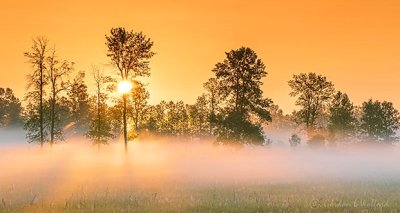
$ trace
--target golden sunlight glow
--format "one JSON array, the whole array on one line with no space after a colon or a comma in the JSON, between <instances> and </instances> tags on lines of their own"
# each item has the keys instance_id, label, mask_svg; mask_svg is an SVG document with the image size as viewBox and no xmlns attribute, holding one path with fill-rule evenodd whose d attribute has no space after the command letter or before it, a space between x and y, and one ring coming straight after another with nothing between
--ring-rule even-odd
<instances>
[{"instance_id":1,"label":"golden sunlight glow","mask_svg":"<svg viewBox=\"0 0 400 213\"><path fill-rule=\"evenodd\" d=\"M132 88L132 86L131 82L127 81L123 81L119 83L118 86L118 92L121 94L125 94L129 92Z\"/></svg>"}]
</instances>

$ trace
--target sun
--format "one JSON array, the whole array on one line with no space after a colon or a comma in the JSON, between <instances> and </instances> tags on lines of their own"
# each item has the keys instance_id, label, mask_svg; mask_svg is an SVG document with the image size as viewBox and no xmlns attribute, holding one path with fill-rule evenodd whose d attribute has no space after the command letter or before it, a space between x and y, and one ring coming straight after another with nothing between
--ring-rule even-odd
<instances>
[{"instance_id":1,"label":"sun","mask_svg":"<svg viewBox=\"0 0 400 213\"><path fill-rule=\"evenodd\" d=\"M131 82L127 81L123 81L118 84L118 88L117 88L119 93L121 94L125 94L129 92L132 88L132 86Z\"/></svg>"}]
</instances>

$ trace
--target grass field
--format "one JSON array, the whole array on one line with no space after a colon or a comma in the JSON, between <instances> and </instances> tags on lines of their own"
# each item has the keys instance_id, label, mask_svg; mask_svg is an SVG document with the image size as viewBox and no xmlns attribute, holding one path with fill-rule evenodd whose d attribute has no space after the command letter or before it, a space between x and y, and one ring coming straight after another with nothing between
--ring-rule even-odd
<instances>
[{"instance_id":1,"label":"grass field","mask_svg":"<svg viewBox=\"0 0 400 213\"><path fill-rule=\"evenodd\" d=\"M128 185L124 188L108 186L96 186L91 183L70 188L70 194L61 195L54 191L50 193L45 191L46 187L35 186L31 187L22 185L2 186L0 196L2 200L0 212L400 212L400 183L394 182L327 182L314 183L296 183L262 184L258 183L234 184L209 184L197 185L188 183L176 184L159 184L147 186L140 186Z\"/></svg>"}]
</instances>

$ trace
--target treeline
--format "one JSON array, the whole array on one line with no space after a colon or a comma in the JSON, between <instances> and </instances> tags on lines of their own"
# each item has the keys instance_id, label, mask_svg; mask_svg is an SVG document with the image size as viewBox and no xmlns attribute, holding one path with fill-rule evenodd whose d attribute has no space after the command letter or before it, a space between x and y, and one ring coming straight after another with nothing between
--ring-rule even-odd
<instances>
[{"instance_id":1,"label":"treeline","mask_svg":"<svg viewBox=\"0 0 400 213\"><path fill-rule=\"evenodd\" d=\"M200 94L194 104L186 104L181 101L162 101L154 106L148 103L150 95L145 86L137 77L145 77L150 75L149 61L155 54L152 50L153 42L143 34L114 27L106 37L107 56L115 69L110 71L94 65L90 70L75 72L74 63L60 58L44 36L34 39L31 49L24 54L33 68L28 76L27 91L23 100L24 108L19 99L15 97L11 89L0 89L0 123L2 127L10 127L23 126L27 133L28 142L43 145L47 143L51 145L72 135L83 135L97 144L106 144L109 140L122 134L126 140L132 140L138 136L147 134L196 138L209 138L223 144L271 144L264 131L267 125L279 128L293 129L294 133L288 141L293 147L301 143L301 138L298 134L305 133L309 145L323 145L327 143L333 144L337 141L371 141L381 143L392 143L398 140L396 133L400 125L399 112L394 108L392 103L369 100L355 107L346 94L335 89L333 84L323 76L315 73L302 73L294 76L288 83L292 90L290 96L296 97L296 104L301 109L285 116L278 106L274 105L271 99L263 97L262 85L267 73L265 65L252 49L244 47L227 52L224 60L215 64L212 70L214 76L203 84L204 93ZM117 88L120 81L126 81L132 83L132 88L127 94L117 94ZM86 83L87 78L91 78L91 86Z\"/></svg>"},{"instance_id":2,"label":"treeline","mask_svg":"<svg viewBox=\"0 0 400 213\"><path fill-rule=\"evenodd\" d=\"M361 106L355 106L350 99L347 94L336 90L333 83L327 80L326 77L315 73L301 73L294 76L288 83L292 91L289 95L296 98L296 104L300 109L294 112L290 115L284 115L275 108L273 115L278 121L280 128L291 127L295 126L299 134L303 133L306 137L307 143L312 146L336 145L338 142L342 143L349 142L368 142L386 144L391 144L399 140L397 133L400 126L400 115L391 102L374 100L370 99L362 103ZM301 139L296 132L290 136L289 143L295 147L301 143Z\"/></svg>"}]
</instances>

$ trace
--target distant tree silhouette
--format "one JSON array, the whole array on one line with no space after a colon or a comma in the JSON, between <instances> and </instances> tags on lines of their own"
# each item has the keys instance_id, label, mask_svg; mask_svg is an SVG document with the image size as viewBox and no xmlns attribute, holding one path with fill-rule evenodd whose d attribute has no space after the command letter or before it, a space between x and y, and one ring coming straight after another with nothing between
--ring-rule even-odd
<instances>
[{"instance_id":1,"label":"distant tree silhouette","mask_svg":"<svg viewBox=\"0 0 400 213\"><path fill-rule=\"evenodd\" d=\"M360 127L362 135L366 137L367 140L379 142L390 143L397 141L399 139L396 135L396 131L400 128L400 115L398 111L394 108L392 103L384 101L385 102L373 101L371 98L370 100L362 104L362 114Z\"/></svg>"},{"instance_id":2,"label":"distant tree silhouette","mask_svg":"<svg viewBox=\"0 0 400 213\"><path fill-rule=\"evenodd\" d=\"M166 116L165 116L167 109L167 105L166 101L161 101L160 103L155 105L149 106L148 113L148 117L147 117L145 126L148 131L158 134L166 134Z\"/></svg>"},{"instance_id":3,"label":"distant tree silhouette","mask_svg":"<svg viewBox=\"0 0 400 213\"><path fill-rule=\"evenodd\" d=\"M222 62L216 64L213 70L219 85L218 90L221 95L221 100L225 101L220 105L224 106L220 113L216 116L217 132L217 141L222 143L251 144L263 144L265 141L261 124L272 120L268 109L273 102L269 99L262 97L263 92L261 89L262 83L261 79L267 75L263 62L258 58L256 53L252 49L245 47L240 48L226 53L226 59Z\"/></svg>"},{"instance_id":4,"label":"distant tree silhouette","mask_svg":"<svg viewBox=\"0 0 400 213\"><path fill-rule=\"evenodd\" d=\"M197 99L196 102L192 105L187 105L186 108L189 119L189 123L190 135L193 136L198 137L202 137L206 136L209 132L208 128L209 122L209 113L208 102L207 98L205 94L201 94Z\"/></svg>"},{"instance_id":5,"label":"distant tree silhouette","mask_svg":"<svg viewBox=\"0 0 400 213\"><path fill-rule=\"evenodd\" d=\"M23 122L21 115L22 111L22 108L20 100L14 95L13 91L9 88L0 88L0 127L16 127L20 126Z\"/></svg>"},{"instance_id":6,"label":"distant tree silhouette","mask_svg":"<svg viewBox=\"0 0 400 213\"><path fill-rule=\"evenodd\" d=\"M219 110L219 105L221 101L221 92L219 83L216 78L210 78L207 82L203 84L203 86L207 93L206 94L206 98L208 99L209 109L209 115L208 119L209 125L209 135L213 135L214 131L214 124L216 121L216 115Z\"/></svg>"},{"instance_id":7,"label":"distant tree silhouette","mask_svg":"<svg viewBox=\"0 0 400 213\"><path fill-rule=\"evenodd\" d=\"M59 140L64 140L65 134L68 133L72 133L74 132L69 132L70 129L74 127L71 122L69 118L71 117L70 103L67 96L63 94L59 96L56 100L55 109L55 130L59 131L57 138Z\"/></svg>"},{"instance_id":8,"label":"distant tree silhouette","mask_svg":"<svg viewBox=\"0 0 400 213\"><path fill-rule=\"evenodd\" d=\"M168 101L166 105L165 120L164 118L165 124L162 126L166 127L165 132L170 135L177 135L182 136L187 135L189 131L188 126L188 116L185 105L182 101L172 102L174 101Z\"/></svg>"},{"instance_id":9,"label":"distant tree silhouette","mask_svg":"<svg viewBox=\"0 0 400 213\"><path fill-rule=\"evenodd\" d=\"M149 92L146 89L144 84L139 81L135 80L134 82L133 80L133 87L130 93L128 111L131 116L134 123L135 129L137 132L144 124L144 120L146 116L146 114L148 110L148 100L150 96Z\"/></svg>"},{"instance_id":10,"label":"distant tree silhouette","mask_svg":"<svg viewBox=\"0 0 400 213\"><path fill-rule=\"evenodd\" d=\"M313 148L321 148L325 147L326 139L326 137L320 134L314 134L316 135L312 135L307 142L308 145Z\"/></svg>"},{"instance_id":11,"label":"distant tree silhouette","mask_svg":"<svg viewBox=\"0 0 400 213\"><path fill-rule=\"evenodd\" d=\"M357 124L357 120L354 114L354 107L347 95L348 94L338 91L333 97L331 102L329 105L329 123L328 128L332 134L336 137L342 138L346 138L355 135Z\"/></svg>"},{"instance_id":12,"label":"distant tree silhouette","mask_svg":"<svg viewBox=\"0 0 400 213\"><path fill-rule=\"evenodd\" d=\"M50 145L53 145L56 139L63 140L62 131L63 126L59 125L62 121L59 112L56 108L60 93L67 90L69 85L65 78L69 76L73 68L73 63L66 61L60 61L55 53L55 49L52 49L50 54L46 61L47 69L47 75L50 88L50 138Z\"/></svg>"},{"instance_id":13,"label":"distant tree silhouette","mask_svg":"<svg viewBox=\"0 0 400 213\"><path fill-rule=\"evenodd\" d=\"M192 105L186 104L182 101L167 101L162 101L158 104L153 106L149 106L144 127L151 132L159 135L184 137L193 136L199 137L204 135L207 131L206 127L207 121L207 105L204 101L205 97L201 95L196 102L196 103Z\"/></svg>"},{"instance_id":14,"label":"distant tree silhouette","mask_svg":"<svg viewBox=\"0 0 400 213\"><path fill-rule=\"evenodd\" d=\"M28 76L28 84L27 88L29 89L25 96L25 100L28 102L27 105L28 113L26 113L27 117L26 123L24 127L27 131L28 142L38 142L42 147L45 142L46 137L46 133L44 129L44 108L43 104L45 91L44 90L44 86L48 83L46 75L46 61L48 49L48 40L44 37L38 37L33 40L33 44L30 52L25 52L24 56L28 58L30 63L33 68L32 72Z\"/></svg>"},{"instance_id":15,"label":"distant tree silhouette","mask_svg":"<svg viewBox=\"0 0 400 213\"><path fill-rule=\"evenodd\" d=\"M299 111L295 113L296 121L305 125L308 131L314 130L316 126L316 122L319 116L323 114L334 92L334 86L331 82L327 80L325 76L315 74L315 73L302 73L298 75L293 75L293 79L288 82L288 83L292 90L289 96L297 97L296 105L302 107Z\"/></svg>"},{"instance_id":16,"label":"distant tree silhouette","mask_svg":"<svg viewBox=\"0 0 400 213\"><path fill-rule=\"evenodd\" d=\"M140 76L149 76L150 72L149 64L149 60L155 53L151 51L152 45L153 47L153 42L143 34L141 32L137 33L132 31L127 31L123 28L112 28L110 34L111 35L106 35L106 43L108 50L107 56L110 58L112 63L118 70L122 80L127 81L132 81L135 77ZM123 127L124 137L125 151L127 151L127 142L128 138L127 125L127 106L126 108L127 100L127 94L123 94Z\"/></svg>"},{"instance_id":17,"label":"distant tree silhouette","mask_svg":"<svg viewBox=\"0 0 400 213\"><path fill-rule=\"evenodd\" d=\"M281 131L282 133L290 129L295 129L297 125L296 124L293 120L293 119L291 115L284 114L282 109L280 109L278 105L273 104L269 109L269 110L271 114L272 122L270 122L266 128L275 132L279 132Z\"/></svg>"},{"instance_id":18,"label":"distant tree silhouette","mask_svg":"<svg viewBox=\"0 0 400 213\"><path fill-rule=\"evenodd\" d=\"M87 132L89 127L89 97L88 90L87 86L84 81L85 77L85 71L79 71L72 81L69 89L67 93L68 95L68 103L70 114L69 121L73 123L73 127L74 133L83 134Z\"/></svg>"},{"instance_id":19,"label":"distant tree silhouette","mask_svg":"<svg viewBox=\"0 0 400 213\"><path fill-rule=\"evenodd\" d=\"M91 97L89 100L90 106L90 122L89 129L86 135L88 138L93 140L93 145L107 144L109 139L114 137L112 130L112 126L109 109L106 103L108 99L108 91L112 89L112 83L115 82L111 77L104 75L103 71L98 68L94 66L92 73L93 79L95 83L96 95Z\"/></svg>"}]
</instances>

